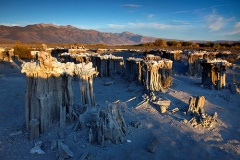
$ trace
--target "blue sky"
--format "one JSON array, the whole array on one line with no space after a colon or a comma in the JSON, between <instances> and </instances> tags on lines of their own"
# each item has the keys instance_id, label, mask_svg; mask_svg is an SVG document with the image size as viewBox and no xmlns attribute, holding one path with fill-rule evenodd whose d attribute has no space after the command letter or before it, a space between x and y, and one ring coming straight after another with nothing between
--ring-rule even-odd
<instances>
[{"instance_id":1,"label":"blue sky","mask_svg":"<svg viewBox=\"0 0 240 160\"><path fill-rule=\"evenodd\" d=\"M29 24L44 23L50 23L58 25L71 25L83 29L92 29L104 32L121 33L119 32L127 31L146 36L151 36L159 38L167 38L185 40L240 40L240 0L53 0L1 0L0 15L0 24L14 26L14 25L25 26Z\"/></svg>"}]
</instances>

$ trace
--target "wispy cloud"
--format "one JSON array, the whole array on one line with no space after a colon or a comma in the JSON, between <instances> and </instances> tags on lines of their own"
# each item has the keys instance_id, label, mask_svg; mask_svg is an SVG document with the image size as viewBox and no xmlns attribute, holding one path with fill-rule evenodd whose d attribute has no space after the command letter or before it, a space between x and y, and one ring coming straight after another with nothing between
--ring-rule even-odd
<instances>
[{"instance_id":1,"label":"wispy cloud","mask_svg":"<svg viewBox=\"0 0 240 160\"><path fill-rule=\"evenodd\" d=\"M109 28L120 29L128 28L124 25L118 24L117 24L108 24Z\"/></svg>"},{"instance_id":2,"label":"wispy cloud","mask_svg":"<svg viewBox=\"0 0 240 160\"><path fill-rule=\"evenodd\" d=\"M58 24L54 22L44 22L46 23L38 22L18 22L16 23L0 23L0 25L11 26L19 26L23 27L28 25L41 24L46 24L59 25L59 26L63 24Z\"/></svg>"},{"instance_id":3,"label":"wispy cloud","mask_svg":"<svg viewBox=\"0 0 240 160\"><path fill-rule=\"evenodd\" d=\"M225 24L223 17L215 15L210 15L207 19L207 23L208 27L210 30L211 31L217 31L221 29Z\"/></svg>"},{"instance_id":4,"label":"wispy cloud","mask_svg":"<svg viewBox=\"0 0 240 160\"><path fill-rule=\"evenodd\" d=\"M190 25L192 24L188 21L178 20L174 20L167 22L171 25Z\"/></svg>"},{"instance_id":5,"label":"wispy cloud","mask_svg":"<svg viewBox=\"0 0 240 160\"><path fill-rule=\"evenodd\" d=\"M224 18L224 17L219 15L215 13L215 9L213 12L213 13L205 17L205 20L207 24L207 26L210 30L210 32L218 31L219 30L223 28L228 23L234 19L235 18Z\"/></svg>"},{"instance_id":6,"label":"wispy cloud","mask_svg":"<svg viewBox=\"0 0 240 160\"><path fill-rule=\"evenodd\" d=\"M132 8L141 7L141 5L135 4L126 4L122 6L125 7Z\"/></svg>"},{"instance_id":7,"label":"wispy cloud","mask_svg":"<svg viewBox=\"0 0 240 160\"><path fill-rule=\"evenodd\" d=\"M147 18L150 19L155 16L154 15L154 14L149 14L148 13Z\"/></svg>"},{"instance_id":8,"label":"wispy cloud","mask_svg":"<svg viewBox=\"0 0 240 160\"><path fill-rule=\"evenodd\" d=\"M236 22L232 30L229 34L230 35L239 34L240 32L240 22Z\"/></svg>"},{"instance_id":9,"label":"wispy cloud","mask_svg":"<svg viewBox=\"0 0 240 160\"><path fill-rule=\"evenodd\" d=\"M240 22L237 22L234 27L239 28L240 28Z\"/></svg>"},{"instance_id":10,"label":"wispy cloud","mask_svg":"<svg viewBox=\"0 0 240 160\"><path fill-rule=\"evenodd\" d=\"M162 30L166 29L175 28L176 28L176 26L164 24L158 23L151 23L150 22L149 27Z\"/></svg>"},{"instance_id":11,"label":"wispy cloud","mask_svg":"<svg viewBox=\"0 0 240 160\"><path fill-rule=\"evenodd\" d=\"M145 23L141 22L135 23L130 22L124 25L122 24L108 24L109 28L120 29L137 28L135 29L139 28L137 29L142 28L150 28L162 30L167 29L174 28L178 28L174 25L170 25L161 23Z\"/></svg>"},{"instance_id":12,"label":"wispy cloud","mask_svg":"<svg viewBox=\"0 0 240 160\"><path fill-rule=\"evenodd\" d=\"M185 10L181 11L171 12L171 14L176 14L185 13L192 12L196 12L198 10Z\"/></svg>"},{"instance_id":13,"label":"wispy cloud","mask_svg":"<svg viewBox=\"0 0 240 160\"><path fill-rule=\"evenodd\" d=\"M218 5L207 7L195 9L187 10L185 10L173 12L170 14L176 14L187 13L191 12L192 13L196 13L203 10L216 8L221 7L227 6L231 4L225 4L223 5Z\"/></svg>"},{"instance_id":14,"label":"wispy cloud","mask_svg":"<svg viewBox=\"0 0 240 160\"><path fill-rule=\"evenodd\" d=\"M0 23L0 25L9 26L25 26L29 24L24 23Z\"/></svg>"}]
</instances>

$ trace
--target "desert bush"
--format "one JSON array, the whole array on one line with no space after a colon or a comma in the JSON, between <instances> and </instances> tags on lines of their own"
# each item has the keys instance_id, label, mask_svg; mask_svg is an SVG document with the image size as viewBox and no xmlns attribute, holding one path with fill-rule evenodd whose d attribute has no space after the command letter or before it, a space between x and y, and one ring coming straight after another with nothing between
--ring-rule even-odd
<instances>
[{"instance_id":1,"label":"desert bush","mask_svg":"<svg viewBox=\"0 0 240 160\"><path fill-rule=\"evenodd\" d=\"M0 60L9 60L9 55L8 51L2 51L4 52L0 52Z\"/></svg>"},{"instance_id":2,"label":"desert bush","mask_svg":"<svg viewBox=\"0 0 240 160\"><path fill-rule=\"evenodd\" d=\"M188 41L184 41L183 43L182 41L182 46L185 47L190 47L194 45L194 42Z\"/></svg>"},{"instance_id":3,"label":"desert bush","mask_svg":"<svg viewBox=\"0 0 240 160\"><path fill-rule=\"evenodd\" d=\"M222 46L219 44L214 44L213 48L220 48Z\"/></svg>"},{"instance_id":4,"label":"desert bush","mask_svg":"<svg viewBox=\"0 0 240 160\"><path fill-rule=\"evenodd\" d=\"M226 60L230 63L234 63L236 60L236 58L234 57L229 57L231 58L226 58Z\"/></svg>"},{"instance_id":5,"label":"desert bush","mask_svg":"<svg viewBox=\"0 0 240 160\"><path fill-rule=\"evenodd\" d=\"M238 42L236 42L231 45L234 47L239 48L240 46L240 41Z\"/></svg>"},{"instance_id":6,"label":"desert bush","mask_svg":"<svg viewBox=\"0 0 240 160\"><path fill-rule=\"evenodd\" d=\"M154 44L155 46L166 47L167 45L166 41L165 41L162 39L158 39L156 40L155 40Z\"/></svg>"},{"instance_id":7,"label":"desert bush","mask_svg":"<svg viewBox=\"0 0 240 160\"><path fill-rule=\"evenodd\" d=\"M173 41L168 41L167 44L169 46L177 47L181 47L182 45L182 43L181 42Z\"/></svg>"},{"instance_id":8,"label":"desert bush","mask_svg":"<svg viewBox=\"0 0 240 160\"><path fill-rule=\"evenodd\" d=\"M143 46L149 47L153 47L154 45L154 43L152 42L147 42L149 43L145 43Z\"/></svg>"},{"instance_id":9,"label":"desert bush","mask_svg":"<svg viewBox=\"0 0 240 160\"><path fill-rule=\"evenodd\" d=\"M29 49L29 46L23 44L17 43L14 47L14 55L19 55L17 56L21 59L31 59L32 58L31 53Z\"/></svg>"},{"instance_id":10,"label":"desert bush","mask_svg":"<svg viewBox=\"0 0 240 160\"><path fill-rule=\"evenodd\" d=\"M233 45L229 42L220 42L219 44L223 47L231 47Z\"/></svg>"},{"instance_id":11,"label":"desert bush","mask_svg":"<svg viewBox=\"0 0 240 160\"><path fill-rule=\"evenodd\" d=\"M205 47L213 47L214 45L214 43L212 42L206 42L205 45Z\"/></svg>"},{"instance_id":12,"label":"desert bush","mask_svg":"<svg viewBox=\"0 0 240 160\"><path fill-rule=\"evenodd\" d=\"M233 75L233 83L237 85L240 85L240 77L236 76L238 75Z\"/></svg>"},{"instance_id":13,"label":"desert bush","mask_svg":"<svg viewBox=\"0 0 240 160\"><path fill-rule=\"evenodd\" d=\"M169 88L171 86L173 79L172 77L167 77L163 82L163 88Z\"/></svg>"}]
</instances>

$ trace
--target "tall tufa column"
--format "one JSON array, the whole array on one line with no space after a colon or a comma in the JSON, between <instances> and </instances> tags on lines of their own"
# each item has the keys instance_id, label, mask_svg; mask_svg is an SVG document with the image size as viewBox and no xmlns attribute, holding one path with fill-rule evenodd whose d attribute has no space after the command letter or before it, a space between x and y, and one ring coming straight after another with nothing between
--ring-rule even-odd
<instances>
[{"instance_id":1,"label":"tall tufa column","mask_svg":"<svg viewBox=\"0 0 240 160\"><path fill-rule=\"evenodd\" d=\"M82 101L84 104L95 105L95 102L93 92L93 75L98 74L93 67L92 69L92 63L88 63L76 64L68 62L66 63L60 63L54 58L46 52L39 52L39 61L33 62L29 62L23 63L22 68L22 73L26 73L27 79L27 85L25 103L26 124L26 128L32 130L33 138L35 138L37 134L37 126L41 133L45 131L56 122L60 123L60 127L64 127L66 122L67 116L71 119L73 118L73 108L75 104L75 100L73 86L73 75L76 74L79 76L80 81ZM39 122L39 125L33 125L36 123L30 123L33 119Z\"/></svg>"},{"instance_id":2,"label":"tall tufa column","mask_svg":"<svg viewBox=\"0 0 240 160\"><path fill-rule=\"evenodd\" d=\"M98 72L94 69L96 68L92 68L92 62L88 62L90 63L84 63L76 64L75 71L79 78L80 94L81 97L80 97L82 104L87 104L91 106L95 106L95 99L93 91L93 77L98 75Z\"/></svg>"}]
</instances>

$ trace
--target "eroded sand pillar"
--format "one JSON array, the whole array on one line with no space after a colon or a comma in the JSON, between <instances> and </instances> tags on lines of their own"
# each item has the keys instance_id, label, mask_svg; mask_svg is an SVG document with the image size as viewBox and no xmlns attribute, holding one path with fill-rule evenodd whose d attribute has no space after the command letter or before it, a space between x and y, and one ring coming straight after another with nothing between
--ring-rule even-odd
<instances>
[{"instance_id":1,"label":"eroded sand pillar","mask_svg":"<svg viewBox=\"0 0 240 160\"><path fill-rule=\"evenodd\" d=\"M39 61L23 63L22 68L22 73L26 73L27 79L27 86L25 96L26 96L25 101L26 127L28 130L30 127L30 122L33 118L39 121L39 129L42 133L49 128L55 122L60 122L60 127L64 127L67 117L71 119L73 118L73 108L75 104L75 100L73 86L73 75L76 74L80 77L80 85L82 81L84 81L83 90L81 90L81 94L84 104L88 103L90 105L95 105L92 85L93 81L93 75L97 74L91 63L85 64L86 63L79 64L69 63L61 63L56 60L57 59L52 57L46 52L39 52Z\"/></svg>"}]
</instances>

